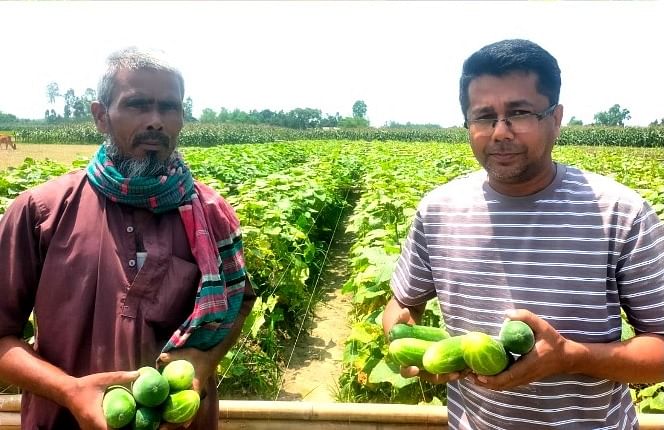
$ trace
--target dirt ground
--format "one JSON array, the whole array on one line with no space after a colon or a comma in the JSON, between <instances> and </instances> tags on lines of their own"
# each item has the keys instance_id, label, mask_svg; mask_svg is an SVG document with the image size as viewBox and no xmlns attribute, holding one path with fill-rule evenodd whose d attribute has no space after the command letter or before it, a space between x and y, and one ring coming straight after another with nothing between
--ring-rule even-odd
<instances>
[{"instance_id":1,"label":"dirt ground","mask_svg":"<svg viewBox=\"0 0 664 430\"><path fill-rule=\"evenodd\" d=\"M327 262L318 284L322 290L323 299L314 310L314 318L309 327L305 327L295 348L289 365L285 372L282 387L277 399L282 400L317 402L334 402L338 380L341 374L344 346L345 341L350 333L350 323L348 316L351 310L351 297L341 293L341 289L348 276L348 253L353 241L353 236L345 233L346 216L343 216L330 249Z\"/></svg>"},{"instance_id":2,"label":"dirt ground","mask_svg":"<svg viewBox=\"0 0 664 430\"><path fill-rule=\"evenodd\" d=\"M90 158L96 151L99 145L81 145L69 144L65 145L57 144L36 144L17 142L17 150L0 148L0 170L4 170L8 167L15 167L19 165L28 157L38 160L42 160L48 158L54 161L65 164L69 164L79 157Z\"/></svg>"}]
</instances>

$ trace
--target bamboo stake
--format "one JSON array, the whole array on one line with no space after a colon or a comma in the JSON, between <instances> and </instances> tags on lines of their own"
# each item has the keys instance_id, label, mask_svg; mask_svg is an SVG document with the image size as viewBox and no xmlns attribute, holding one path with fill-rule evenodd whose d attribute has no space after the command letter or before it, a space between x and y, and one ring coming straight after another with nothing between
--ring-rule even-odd
<instances>
[{"instance_id":1,"label":"bamboo stake","mask_svg":"<svg viewBox=\"0 0 664 430\"><path fill-rule=\"evenodd\" d=\"M330 430L338 429L353 430L420 430L425 429L447 430L447 408L442 406L390 404L322 403L306 402L221 400L219 423L224 430ZM0 430L20 430L20 395L0 395ZM640 430L664 430L664 414L638 414Z\"/></svg>"}]
</instances>

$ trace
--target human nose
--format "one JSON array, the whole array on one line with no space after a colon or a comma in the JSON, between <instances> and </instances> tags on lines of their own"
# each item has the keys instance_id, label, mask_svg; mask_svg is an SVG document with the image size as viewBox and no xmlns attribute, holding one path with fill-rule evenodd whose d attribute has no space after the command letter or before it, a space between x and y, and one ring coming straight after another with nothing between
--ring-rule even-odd
<instances>
[{"instance_id":1,"label":"human nose","mask_svg":"<svg viewBox=\"0 0 664 430\"><path fill-rule=\"evenodd\" d=\"M495 123L493 129L492 138L495 140L500 140L511 139L515 136L511 129L511 124L508 118L504 118L502 119L498 119Z\"/></svg>"},{"instance_id":2,"label":"human nose","mask_svg":"<svg viewBox=\"0 0 664 430\"><path fill-rule=\"evenodd\" d=\"M147 130L162 130L164 126L164 122L161 114L158 109L152 109L148 114L149 116L147 124Z\"/></svg>"}]
</instances>

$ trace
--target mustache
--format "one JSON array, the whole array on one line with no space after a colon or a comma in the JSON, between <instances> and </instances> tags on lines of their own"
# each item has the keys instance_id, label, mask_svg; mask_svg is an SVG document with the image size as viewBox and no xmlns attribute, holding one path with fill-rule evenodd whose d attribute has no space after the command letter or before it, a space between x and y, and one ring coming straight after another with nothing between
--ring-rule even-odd
<instances>
[{"instance_id":1,"label":"mustache","mask_svg":"<svg viewBox=\"0 0 664 430\"><path fill-rule=\"evenodd\" d=\"M488 145L485 150L486 153L513 153L521 151L521 146L510 142L510 143L503 142L499 142L492 145Z\"/></svg>"},{"instance_id":2,"label":"mustache","mask_svg":"<svg viewBox=\"0 0 664 430\"><path fill-rule=\"evenodd\" d=\"M132 146L137 146L144 143L151 141L157 141L160 145L168 148L170 144L170 138L166 135L158 131L154 130L149 130L135 135L132 141Z\"/></svg>"}]
</instances>

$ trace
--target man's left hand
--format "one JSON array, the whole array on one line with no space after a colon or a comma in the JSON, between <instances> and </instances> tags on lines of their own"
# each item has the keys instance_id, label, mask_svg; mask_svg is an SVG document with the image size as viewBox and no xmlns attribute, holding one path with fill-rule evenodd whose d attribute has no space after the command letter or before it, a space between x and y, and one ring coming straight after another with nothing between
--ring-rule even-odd
<instances>
[{"instance_id":1,"label":"man's left hand","mask_svg":"<svg viewBox=\"0 0 664 430\"><path fill-rule=\"evenodd\" d=\"M496 390L505 390L543 379L553 375L566 373L572 368L571 357L571 351L578 344L563 337L548 323L531 312L523 309L511 311L509 318L513 320L521 320L530 326L535 335L535 344L532 350L521 357L504 371L494 376L485 376L473 374L468 376L474 383L486 388Z\"/></svg>"},{"instance_id":2,"label":"man's left hand","mask_svg":"<svg viewBox=\"0 0 664 430\"><path fill-rule=\"evenodd\" d=\"M188 361L193 365L195 373L192 389L198 392L202 399L206 394L205 389L209 379L216 370L216 363L211 363L210 354L204 351L193 348L182 348L165 353L161 353L157 360L157 367L162 368L168 363L174 361L183 359ZM158 430L166 430L187 429L193 420L180 424L162 423Z\"/></svg>"}]
</instances>

